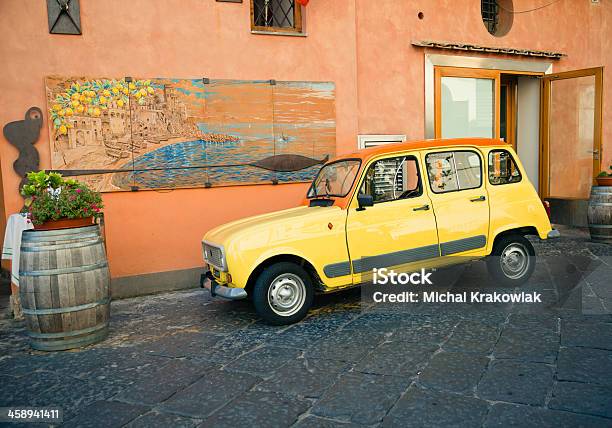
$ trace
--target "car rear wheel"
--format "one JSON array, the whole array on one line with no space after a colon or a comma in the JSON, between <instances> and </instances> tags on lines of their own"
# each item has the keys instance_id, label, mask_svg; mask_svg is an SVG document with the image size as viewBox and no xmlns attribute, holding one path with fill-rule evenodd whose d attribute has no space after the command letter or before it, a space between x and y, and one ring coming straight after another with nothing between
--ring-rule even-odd
<instances>
[{"instance_id":1,"label":"car rear wheel","mask_svg":"<svg viewBox=\"0 0 612 428\"><path fill-rule=\"evenodd\" d=\"M305 317L313 301L313 290L311 278L301 266L287 262L280 262L266 268L257 279L253 291L253 303L258 314L267 322L274 325L282 325L291 324L299 321Z\"/></svg>"},{"instance_id":2,"label":"car rear wheel","mask_svg":"<svg viewBox=\"0 0 612 428\"><path fill-rule=\"evenodd\" d=\"M495 244L491 255L487 260L487 266L489 274L498 281L507 286L519 286L525 283L531 276L535 268L535 251L532 245L524 236L518 235L509 235L498 240Z\"/></svg>"}]
</instances>

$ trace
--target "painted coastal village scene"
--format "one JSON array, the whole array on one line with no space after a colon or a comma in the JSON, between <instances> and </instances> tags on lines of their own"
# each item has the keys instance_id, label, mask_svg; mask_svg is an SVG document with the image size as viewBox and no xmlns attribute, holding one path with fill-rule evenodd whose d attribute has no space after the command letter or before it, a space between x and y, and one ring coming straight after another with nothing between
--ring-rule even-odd
<instances>
[{"instance_id":1,"label":"painted coastal village scene","mask_svg":"<svg viewBox=\"0 0 612 428\"><path fill-rule=\"evenodd\" d=\"M335 86L328 82L291 82L197 79L171 79L46 77L52 161L52 168L66 176L75 176L103 192L142 189L164 189L310 181L324 162L336 154L335 109Z\"/></svg>"}]
</instances>

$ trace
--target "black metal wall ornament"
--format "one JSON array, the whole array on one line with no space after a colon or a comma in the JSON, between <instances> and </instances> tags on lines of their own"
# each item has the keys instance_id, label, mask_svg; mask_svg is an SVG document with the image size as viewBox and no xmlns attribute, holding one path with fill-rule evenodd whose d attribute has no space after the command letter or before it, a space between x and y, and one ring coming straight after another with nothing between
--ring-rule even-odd
<instances>
[{"instance_id":1,"label":"black metal wall ornament","mask_svg":"<svg viewBox=\"0 0 612 428\"><path fill-rule=\"evenodd\" d=\"M80 9L79 0L47 0L47 6L49 29L50 34L65 34L78 35L82 34L80 18Z\"/></svg>"},{"instance_id":2,"label":"black metal wall ornament","mask_svg":"<svg viewBox=\"0 0 612 428\"><path fill-rule=\"evenodd\" d=\"M39 139L43 121L43 117L42 110L37 107L32 107L25 113L25 119L8 123L4 126L3 131L4 136L11 144L17 148L19 152L19 157L13 164L15 172L22 178L19 189L27 182L26 173L39 170L39 154L34 145Z\"/></svg>"}]
</instances>

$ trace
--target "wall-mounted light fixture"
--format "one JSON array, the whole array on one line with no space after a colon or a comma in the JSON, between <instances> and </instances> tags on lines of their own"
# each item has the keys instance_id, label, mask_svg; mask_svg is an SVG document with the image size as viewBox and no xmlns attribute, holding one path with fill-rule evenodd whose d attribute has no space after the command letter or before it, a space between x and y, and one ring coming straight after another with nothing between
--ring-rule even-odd
<instances>
[{"instance_id":1,"label":"wall-mounted light fixture","mask_svg":"<svg viewBox=\"0 0 612 428\"><path fill-rule=\"evenodd\" d=\"M47 0L47 6L49 29L50 34L67 34L78 35L82 34L81 29L79 0Z\"/></svg>"}]
</instances>

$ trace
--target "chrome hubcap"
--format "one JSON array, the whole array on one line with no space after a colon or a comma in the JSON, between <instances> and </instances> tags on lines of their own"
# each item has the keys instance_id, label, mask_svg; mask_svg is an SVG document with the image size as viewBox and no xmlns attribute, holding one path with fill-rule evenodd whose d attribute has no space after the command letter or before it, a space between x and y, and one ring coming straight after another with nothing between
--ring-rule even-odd
<instances>
[{"instance_id":1,"label":"chrome hubcap","mask_svg":"<svg viewBox=\"0 0 612 428\"><path fill-rule=\"evenodd\" d=\"M529 267L529 254L524 245L518 243L514 243L507 246L503 251L501 255L500 260L502 270L507 277L511 279L516 279L521 277L525 274Z\"/></svg>"},{"instance_id":2,"label":"chrome hubcap","mask_svg":"<svg viewBox=\"0 0 612 428\"><path fill-rule=\"evenodd\" d=\"M273 280L268 292L268 302L272 310L277 314L283 316L291 316L300 310L304 303L306 294L305 285L300 277L291 273L285 273L277 277Z\"/></svg>"}]
</instances>

